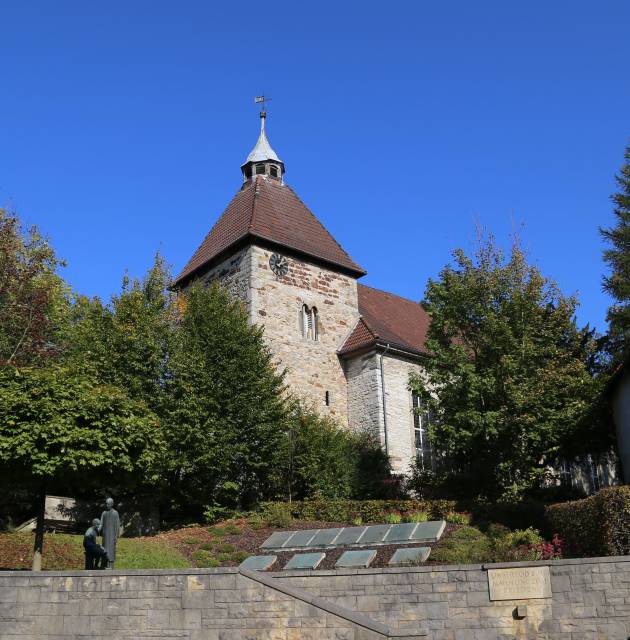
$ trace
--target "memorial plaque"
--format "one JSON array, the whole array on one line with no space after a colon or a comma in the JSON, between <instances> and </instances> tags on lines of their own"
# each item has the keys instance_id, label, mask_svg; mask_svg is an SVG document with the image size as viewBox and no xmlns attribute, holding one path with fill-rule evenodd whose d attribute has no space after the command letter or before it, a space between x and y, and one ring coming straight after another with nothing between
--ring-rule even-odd
<instances>
[{"instance_id":1,"label":"memorial plaque","mask_svg":"<svg viewBox=\"0 0 630 640\"><path fill-rule=\"evenodd\" d=\"M280 548L287 543L287 541L297 532L293 531L285 531L281 532L276 532L271 535L261 546L261 548Z\"/></svg>"},{"instance_id":2,"label":"memorial plaque","mask_svg":"<svg viewBox=\"0 0 630 640\"><path fill-rule=\"evenodd\" d=\"M490 600L510 600L552 598L549 566L539 566L537 567L530 567L503 569L488 569L488 576Z\"/></svg>"},{"instance_id":3,"label":"memorial plaque","mask_svg":"<svg viewBox=\"0 0 630 640\"><path fill-rule=\"evenodd\" d=\"M368 527L366 533L360 538L359 542L363 545L366 544L382 543L385 537L389 531L392 525L374 525Z\"/></svg>"},{"instance_id":4,"label":"memorial plaque","mask_svg":"<svg viewBox=\"0 0 630 640\"><path fill-rule=\"evenodd\" d=\"M440 521L433 521L418 523L418 526L410 537L410 542L435 542L439 540L446 526L446 522L442 520Z\"/></svg>"},{"instance_id":5,"label":"memorial plaque","mask_svg":"<svg viewBox=\"0 0 630 640\"><path fill-rule=\"evenodd\" d=\"M338 535L334 542L335 546L343 546L357 543L364 533L368 527L362 526L364 527L356 527L344 528L342 532Z\"/></svg>"},{"instance_id":6,"label":"memorial plaque","mask_svg":"<svg viewBox=\"0 0 630 640\"><path fill-rule=\"evenodd\" d=\"M309 546L313 548L316 548L320 546L327 546L333 544L338 535L342 532L343 528L333 528L327 529L320 530L318 534L312 539Z\"/></svg>"},{"instance_id":7,"label":"memorial plaque","mask_svg":"<svg viewBox=\"0 0 630 640\"><path fill-rule=\"evenodd\" d=\"M393 555L388 564L393 566L406 565L418 565L426 561L430 553L431 549L428 547L417 547L411 548L398 549Z\"/></svg>"},{"instance_id":8,"label":"memorial plaque","mask_svg":"<svg viewBox=\"0 0 630 640\"><path fill-rule=\"evenodd\" d=\"M417 523L406 523L402 524L397 524L392 526L385 538L385 542L389 543L392 542L405 542L410 540L413 533L417 527Z\"/></svg>"},{"instance_id":9,"label":"memorial plaque","mask_svg":"<svg viewBox=\"0 0 630 640\"><path fill-rule=\"evenodd\" d=\"M326 556L326 553L307 553L294 555L284 567L285 570L298 569L316 569Z\"/></svg>"},{"instance_id":10,"label":"memorial plaque","mask_svg":"<svg viewBox=\"0 0 630 640\"><path fill-rule=\"evenodd\" d=\"M345 551L336 563L334 568L367 568L377 555L377 550L358 550L356 551Z\"/></svg>"},{"instance_id":11,"label":"memorial plaque","mask_svg":"<svg viewBox=\"0 0 630 640\"><path fill-rule=\"evenodd\" d=\"M277 560L277 556L273 555L268 556L251 556L244 560L238 567L242 568L255 571L264 571L270 568Z\"/></svg>"},{"instance_id":12,"label":"memorial plaque","mask_svg":"<svg viewBox=\"0 0 630 640\"><path fill-rule=\"evenodd\" d=\"M319 530L303 530L295 533L283 546L283 548L296 548L309 547L312 540L318 534Z\"/></svg>"}]
</instances>

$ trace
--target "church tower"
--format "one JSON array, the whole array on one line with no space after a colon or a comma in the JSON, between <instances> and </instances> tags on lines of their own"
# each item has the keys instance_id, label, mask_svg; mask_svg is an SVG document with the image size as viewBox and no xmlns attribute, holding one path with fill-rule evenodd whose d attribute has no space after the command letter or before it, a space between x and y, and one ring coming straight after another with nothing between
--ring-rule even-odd
<instances>
[{"instance_id":1,"label":"church tower","mask_svg":"<svg viewBox=\"0 0 630 640\"><path fill-rule=\"evenodd\" d=\"M260 114L261 128L257 142L241 168L243 179L242 186L177 278L175 287L183 289L193 280L217 281L245 303L250 321L264 326L265 338L280 367L286 367L290 392L304 400L322 414L328 414L348 425L348 395L343 363L337 353L359 320L357 281L365 272L342 248L290 187L284 183L285 166L269 143L266 131L266 112Z\"/></svg>"}]
</instances>

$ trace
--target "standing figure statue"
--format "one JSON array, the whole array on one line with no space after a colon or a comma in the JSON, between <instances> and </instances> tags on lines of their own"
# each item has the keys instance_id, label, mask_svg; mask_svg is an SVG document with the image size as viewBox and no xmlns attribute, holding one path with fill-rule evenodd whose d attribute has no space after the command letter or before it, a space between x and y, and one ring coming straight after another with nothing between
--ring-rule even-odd
<instances>
[{"instance_id":1,"label":"standing figure statue","mask_svg":"<svg viewBox=\"0 0 630 640\"><path fill-rule=\"evenodd\" d=\"M106 510L102 512L100 530L102 537L103 546L107 552L108 562L108 568L113 569L116 556L116 545L120 530L120 521L118 512L113 508L114 502L111 497L106 499Z\"/></svg>"}]
</instances>

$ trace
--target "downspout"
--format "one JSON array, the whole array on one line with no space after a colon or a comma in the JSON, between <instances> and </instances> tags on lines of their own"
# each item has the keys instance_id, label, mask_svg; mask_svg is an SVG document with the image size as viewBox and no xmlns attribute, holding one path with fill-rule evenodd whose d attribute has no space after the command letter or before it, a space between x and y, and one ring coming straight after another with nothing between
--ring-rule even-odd
<instances>
[{"instance_id":1,"label":"downspout","mask_svg":"<svg viewBox=\"0 0 630 640\"><path fill-rule=\"evenodd\" d=\"M388 343L385 349L380 356L381 389L382 397L383 415L384 437L385 451L386 455L389 455L388 437L387 420L386 392L385 390L384 363L383 359L386 354L390 348L390 344Z\"/></svg>"}]
</instances>

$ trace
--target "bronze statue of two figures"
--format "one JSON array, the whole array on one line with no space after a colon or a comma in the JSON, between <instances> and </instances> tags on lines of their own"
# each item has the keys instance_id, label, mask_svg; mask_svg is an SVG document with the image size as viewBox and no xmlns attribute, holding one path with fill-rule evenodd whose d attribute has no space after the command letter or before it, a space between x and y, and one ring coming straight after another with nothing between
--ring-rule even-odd
<instances>
[{"instance_id":1,"label":"bronze statue of two figures","mask_svg":"<svg viewBox=\"0 0 630 640\"><path fill-rule=\"evenodd\" d=\"M83 544L85 552L85 569L113 569L116 556L116 544L120 531L120 521L118 512L113 508L114 502L112 498L107 498L106 503L106 508L103 512L100 520L97 518L92 521L92 526L85 532ZM102 545L97 544L97 535L102 534Z\"/></svg>"}]
</instances>

